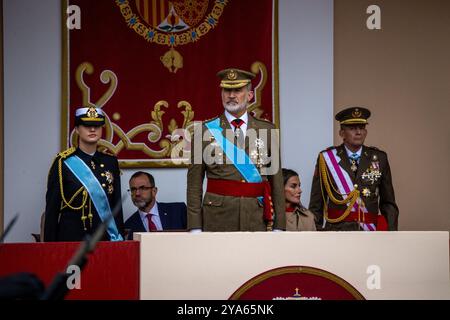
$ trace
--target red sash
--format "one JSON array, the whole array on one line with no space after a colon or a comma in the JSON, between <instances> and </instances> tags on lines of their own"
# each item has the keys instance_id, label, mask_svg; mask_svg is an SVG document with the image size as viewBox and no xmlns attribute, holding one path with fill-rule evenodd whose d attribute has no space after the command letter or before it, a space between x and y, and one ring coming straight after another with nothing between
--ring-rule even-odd
<instances>
[{"instance_id":1,"label":"red sash","mask_svg":"<svg viewBox=\"0 0 450 320\"><path fill-rule=\"evenodd\" d=\"M268 181L264 181L260 183L251 183L232 180L214 179L208 178L207 192L213 193L225 196L242 197L247 197L251 198L264 197L263 203L264 207L264 219L267 223L267 221L273 221L273 205L271 195L271 189L270 185Z\"/></svg>"},{"instance_id":2,"label":"red sash","mask_svg":"<svg viewBox=\"0 0 450 320\"><path fill-rule=\"evenodd\" d=\"M351 222L360 222L368 224L373 223L376 227L376 231L387 231L388 229L386 220L384 216L369 212L365 213L360 213L358 218L358 212L352 212L342 221ZM328 210L328 217L332 219L338 218L342 216L345 210L334 209L330 208Z\"/></svg>"}]
</instances>

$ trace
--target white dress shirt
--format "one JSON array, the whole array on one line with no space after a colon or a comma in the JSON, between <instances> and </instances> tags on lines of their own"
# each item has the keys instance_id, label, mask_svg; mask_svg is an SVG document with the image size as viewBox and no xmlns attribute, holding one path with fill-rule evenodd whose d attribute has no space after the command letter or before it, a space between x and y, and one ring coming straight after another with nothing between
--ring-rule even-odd
<instances>
[{"instance_id":1,"label":"white dress shirt","mask_svg":"<svg viewBox=\"0 0 450 320\"><path fill-rule=\"evenodd\" d=\"M353 152L350 150L345 146L344 146L347 153L348 157L351 161L352 157L352 155L356 153L357 155L358 153L359 158L360 159L362 152L362 145L359 150L355 152ZM359 162L359 161L358 159L358 164Z\"/></svg>"},{"instance_id":2,"label":"white dress shirt","mask_svg":"<svg viewBox=\"0 0 450 320\"><path fill-rule=\"evenodd\" d=\"M157 202L155 202L154 206L151 208L149 213L139 210L139 214L141 218L143 224L147 232L149 232L149 228L148 224L147 215L150 214L152 215L151 218L152 221L155 225L158 231L163 230L161 220L159 214Z\"/></svg>"},{"instance_id":3,"label":"white dress shirt","mask_svg":"<svg viewBox=\"0 0 450 320\"><path fill-rule=\"evenodd\" d=\"M245 122L240 126L240 128L244 135L245 138L247 129L248 121L248 113L246 112L239 118ZM234 119L238 119L232 115L226 110L225 111L225 115L232 129L234 130L235 128L231 123Z\"/></svg>"}]
</instances>

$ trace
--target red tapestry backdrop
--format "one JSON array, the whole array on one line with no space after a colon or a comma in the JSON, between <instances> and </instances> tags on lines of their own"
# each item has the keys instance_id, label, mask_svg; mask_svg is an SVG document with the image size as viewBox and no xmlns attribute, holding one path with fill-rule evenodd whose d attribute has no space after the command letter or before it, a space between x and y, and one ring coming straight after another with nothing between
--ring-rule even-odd
<instances>
[{"instance_id":1,"label":"red tapestry backdrop","mask_svg":"<svg viewBox=\"0 0 450 320\"><path fill-rule=\"evenodd\" d=\"M193 121L213 118L223 112L218 79L216 73L222 69L233 67L251 71L258 75L253 82L255 97L248 109L256 116L278 123L277 88L277 69L276 0L127 0L71 0L63 6L64 37L63 48L64 60L63 77L62 148L77 144L77 138L73 130L73 115L76 107L97 105L107 114L107 121L100 145L118 156L121 167L169 167L176 166L171 160L171 154L178 152L182 145L175 129L192 129ZM80 10L80 29L69 30L66 26L66 17L72 17L66 11L66 5L77 5Z\"/></svg>"}]
</instances>

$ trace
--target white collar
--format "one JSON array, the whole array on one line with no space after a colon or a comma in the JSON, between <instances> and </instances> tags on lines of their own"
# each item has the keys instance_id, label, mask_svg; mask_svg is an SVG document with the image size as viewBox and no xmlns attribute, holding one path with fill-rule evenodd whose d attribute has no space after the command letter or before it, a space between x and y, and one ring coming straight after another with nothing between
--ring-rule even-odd
<instances>
[{"instance_id":1,"label":"white collar","mask_svg":"<svg viewBox=\"0 0 450 320\"><path fill-rule=\"evenodd\" d=\"M156 201L154 205L150 210L150 212L145 212L139 209L139 213L142 218L144 218L149 214L157 216L159 216L159 214L157 202Z\"/></svg>"},{"instance_id":2,"label":"white collar","mask_svg":"<svg viewBox=\"0 0 450 320\"><path fill-rule=\"evenodd\" d=\"M231 127L231 123L234 119L238 119L226 110L225 111L225 115ZM243 120L245 125L249 124L248 123L248 114L246 111L239 119Z\"/></svg>"},{"instance_id":3,"label":"white collar","mask_svg":"<svg viewBox=\"0 0 450 320\"><path fill-rule=\"evenodd\" d=\"M79 149L80 151L85 154L90 156L94 156L94 154L98 151L94 151L93 153L88 153L82 150L81 149L80 147Z\"/></svg>"},{"instance_id":4,"label":"white collar","mask_svg":"<svg viewBox=\"0 0 450 320\"><path fill-rule=\"evenodd\" d=\"M353 152L350 150L344 145L346 151L348 156L350 157L352 155L356 153L359 157L361 157L362 151L362 145L359 150L355 152Z\"/></svg>"}]
</instances>

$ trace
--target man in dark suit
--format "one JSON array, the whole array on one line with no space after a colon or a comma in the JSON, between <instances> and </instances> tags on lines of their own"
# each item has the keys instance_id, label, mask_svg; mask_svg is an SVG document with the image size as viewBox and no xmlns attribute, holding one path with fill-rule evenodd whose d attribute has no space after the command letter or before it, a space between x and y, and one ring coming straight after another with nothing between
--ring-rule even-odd
<instances>
[{"instance_id":1,"label":"man in dark suit","mask_svg":"<svg viewBox=\"0 0 450 320\"><path fill-rule=\"evenodd\" d=\"M363 230L367 231L384 230L394 231L398 230L398 219L399 211L395 201L394 189L387 154L375 147L366 147L364 143L367 133L366 125L371 113L368 109L360 107L352 107L341 111L335 117L340 123L341 128L339 133L343 140L343 144L323 150L319 155L313 180L309 208L316 216L318 230L337 231L352 231Z\"/></svg>"},{"instance_id":2,"label":"man in dark suit","mask_svg":"<svg viewBox=\"0 0 450 320\"><path fill-rule=\"evenodd\" d=\"M182 202L166 203L161 203L156 201L157 188L155 185L154 177L150 174L142 171L138 171L133 174L129 181L130 191L133 203L138 209L135 213L128 218L125 223L125 228L130 229L129 236L132 240L132 232L143 232L169 230L185 230L187 223L186 205Z\"/></svg>"}]
</instances>

